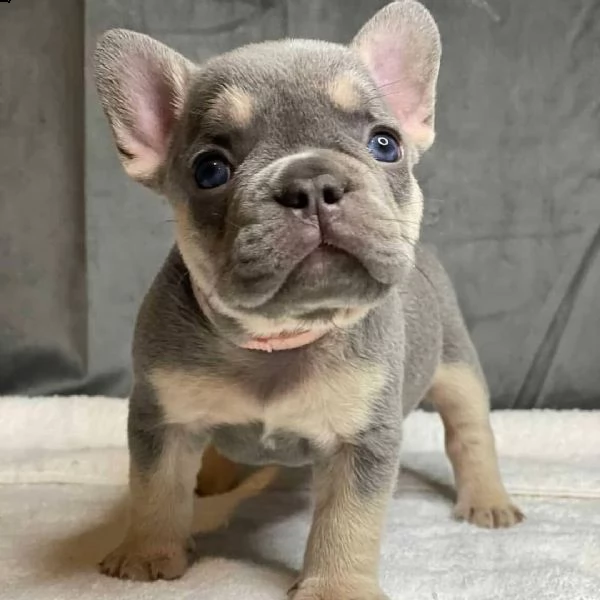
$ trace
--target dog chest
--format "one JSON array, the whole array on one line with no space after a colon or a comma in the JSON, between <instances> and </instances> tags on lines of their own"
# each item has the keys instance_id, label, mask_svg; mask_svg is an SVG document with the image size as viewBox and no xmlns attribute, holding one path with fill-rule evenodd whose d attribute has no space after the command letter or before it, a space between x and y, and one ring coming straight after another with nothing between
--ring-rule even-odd
<instances>
[{"instance_id":1,"label":"dog chest","mask_svg":"<svg viewBox=\"0 0 600 600\"><path fill-rule=\"evenodd\" d=\"M319 447L328 448L342 440L351 438L368 424L373 404L383 386L384 380L383 369L378 365L362 362L350 362L330 368L315 369L305 377L266 401L242 383L234 379L175 369L163 369L154 371L150 378L157 393L167 423L185 425L197 430L232 425L260 424L263 429L262 437L266 439L281 432L286 432L308 440Z\"/></svg>"}]
</instances>

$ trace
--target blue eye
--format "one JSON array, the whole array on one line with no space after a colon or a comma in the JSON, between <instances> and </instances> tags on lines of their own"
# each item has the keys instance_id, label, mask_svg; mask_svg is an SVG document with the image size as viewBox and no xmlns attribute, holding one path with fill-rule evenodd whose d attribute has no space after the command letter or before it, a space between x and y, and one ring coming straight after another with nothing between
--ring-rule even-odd
<instances>
[{"instance_id":1,"label":"blue eye","mask_svg":"<svg viewBox=\"0 0 600 600\"><path fill-rule=\"evenodd\" d=\"M397 141L390 135L386 133L376 133L370 138L367 148L375 160L383 162L394 162L400 159L401 153L400 147Z\"/></svg>"},{"instance_id":2,"label":"blue eye","mask_svg":"<svg viewBox=\"0 0 600 600\"><path fill-rule=\"evenodd\" d=\"M217 154L213 153L210 153L199 156L194 163L194 175L197 186L202 189L211 189L219 187L225 184L229 181L231 174L230 164L224 158Z\"/></svg>"}]
</instances>

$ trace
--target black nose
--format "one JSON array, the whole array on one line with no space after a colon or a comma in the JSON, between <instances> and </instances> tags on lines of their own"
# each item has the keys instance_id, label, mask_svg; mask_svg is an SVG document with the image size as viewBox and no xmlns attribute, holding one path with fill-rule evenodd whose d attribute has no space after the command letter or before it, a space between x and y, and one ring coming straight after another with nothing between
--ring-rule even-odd
<instances>
[{"instance_id":1,"label":"black nose","mask_svg":"<svg viewBox=\"0 0 600 600\"><path fill-rule=\"evenodd\" d=\"M281 205L288 208L301 209L311 208L316 211L319 204L332 205L338 203L344 195L344 186L335 176L328 174L322 174L315 177L291 179L280 193L275 196L276 201Z\"/></svg>"}]
</instances>

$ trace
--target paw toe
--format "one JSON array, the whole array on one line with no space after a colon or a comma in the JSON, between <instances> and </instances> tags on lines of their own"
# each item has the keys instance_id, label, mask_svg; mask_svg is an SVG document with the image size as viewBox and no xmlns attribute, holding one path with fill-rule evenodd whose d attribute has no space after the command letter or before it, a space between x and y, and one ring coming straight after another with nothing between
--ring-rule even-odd
<instances>
[{"instance_id":1,"label":"paw toe","mask_svg":"<svg viewBox=\"0 0 600 600\"><path fill-rule=\"evenodd\" d=\"M455 509L454 514L456 519L467 521L479 527L491 529L498 528L506 528L514 526L524 520L524 515L517 507L508 502L502 503L485 505L459 504Z\"/></svg>"},{"instance_id":2,"label":"paw toe","mask_svg":"<svg viewBox=\"0 0 600 600\"><path fill-rule=\"evenodd\" d=\"M185 548L176 547L163 550L153 551L125 548L119 548L107 556L99 565L100 571L107 576L138 581L154 581L160 579L170 580L180 578L188 568L188 560Z\"/></svg>"}]
</instances>

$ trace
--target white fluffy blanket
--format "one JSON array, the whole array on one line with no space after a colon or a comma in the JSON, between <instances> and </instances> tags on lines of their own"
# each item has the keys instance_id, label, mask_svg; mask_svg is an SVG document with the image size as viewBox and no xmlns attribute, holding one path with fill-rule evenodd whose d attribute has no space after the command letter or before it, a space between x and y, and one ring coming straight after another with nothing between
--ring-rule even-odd
<instances>
[{"instance_id":1,"label":"white fluffy blanket","mask_svg":"<svg viewBox=\"0 0 600 600\"><path fill-rule=\"evenodd\" d=\"M123 505L127 467L125 444L126 402L117 399L81 397L77 398L0 398L0 599L53 600L149 600L169 598L203 600L282 600L300 564L310 516L308 493L281 481L260 494L269 473L259 473L232 494L199 501L196 528L204 556L181 581L139 584L108 579L96 573L95 563L117 542L123 530ZM493 419L506 484L527 515L527 522L511 530L483 531L451 520L451 475L443 453L442 428L436 415L416 413L407 420L404 447L403 473L390 511L382 556L381 579L392 600L600 600L600 413L536 411L495 413Z\"/></svg>"}]
</instances>

